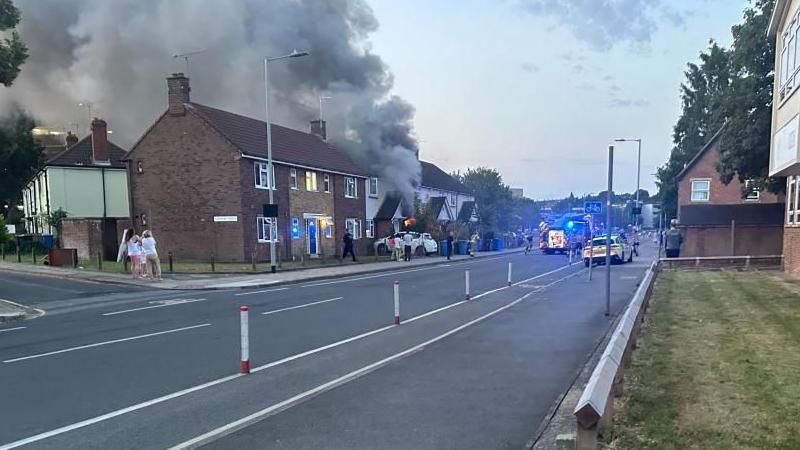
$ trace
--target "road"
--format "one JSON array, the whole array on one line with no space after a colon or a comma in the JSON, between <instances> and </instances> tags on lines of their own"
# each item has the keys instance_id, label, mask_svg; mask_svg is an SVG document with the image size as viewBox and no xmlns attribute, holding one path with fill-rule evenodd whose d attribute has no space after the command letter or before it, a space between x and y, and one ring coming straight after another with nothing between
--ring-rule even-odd
<instances>
[{"instance_id":1,"label":"road","mask_svg":"<svg viewBox=\"0 0 800 450\"><path fill-rule=\"evenodd\" d=\"M180 447L301 449L306 448L458 448L462 449L523 448L606 332L612 319L604 316L600 270L589 284L583 264L567 266L565 257L515 254L405 270L332 279L267 288L220 291L170 292L38 279L48 293L6 291L13 301L32 302L48 311L44 318L0 327L0 385L4 391L0 420L0 449L19 448L131 449ZM614 268L613 310L616 314L633 293L649 262L645 258ZM252 374L239 375L239 307L249 304ZM392 281L400 281L402 325L393 325ZM464 270L470 270L472 301L464 301ZM512 262L514 286L506 286L507 264ZM0 280L32 281L4 273Z\"/></svg>"}]
</instances>

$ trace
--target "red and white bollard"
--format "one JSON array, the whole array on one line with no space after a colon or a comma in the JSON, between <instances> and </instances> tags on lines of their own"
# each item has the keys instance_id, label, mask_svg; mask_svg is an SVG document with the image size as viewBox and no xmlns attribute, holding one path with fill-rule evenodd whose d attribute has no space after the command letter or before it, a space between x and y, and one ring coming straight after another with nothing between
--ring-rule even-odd
<instances>
[{"instance_id":1,"label":"red and white bollard","mask_svg":"<svg viewBox=\"0 0 800 450\"><path fill-rule=\"evenodd\" d=\"M465 300L470 300L471 296L470 295L470 271L469 269L465 269Z\"/></svg>"},{"instance_id":2,"label":"red and white bollard","mask_svg":"<svg viewBox=\"0 0 800 450\"><path fill-rule=\"evenodd\" d=\"M394 285L394 322L397 326L401 323L400 318L400 303L399 290L400 282L395 280Z\"/></svg>"},{"instance_id":3,"label":"red and white bollard","mask_svg":"<svg viewBox=\"0 0 800 450\"><path fill-rule=\"evenodd\" d=\"M248 320L249 308L245 304L240 307L241 333L241 352L240 373L245 374L250 374L249 346L249 318Z\"/></svg>"},{"instance_id":4,"label":"red and white bollard","mask_svg":"<svg viewBox=\"0 0 800 450\"><path fill-rule=\"evenodd\" d=\"M507 281L507 285L510 286L512 285L512 262L508 262Z\"/></svg>"}]
</instances>

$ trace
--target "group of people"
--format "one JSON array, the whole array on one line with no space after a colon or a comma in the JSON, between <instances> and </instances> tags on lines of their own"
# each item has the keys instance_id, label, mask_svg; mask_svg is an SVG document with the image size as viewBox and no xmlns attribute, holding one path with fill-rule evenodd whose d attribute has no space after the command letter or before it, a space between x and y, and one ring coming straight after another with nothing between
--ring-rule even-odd
<instances>
[{"instance_id":1,"label":"group of people","mask_svg":"<svg viewBox=\"0 0 800 450\"><path fill-rule=\"evenodd\" d=\"M123 235L123 241L120 245L117 262L122 262L126 258L130 260L131 264L131 274L134 279L141 278L156 280L162 280L162 275L159 256L156 247L156 242L150 230L145 230L141 236L135 234L134 229L126 229Z\"/></svg>"},{"instance_id":2,"label":"group of people","mask_svg":"<svg viewBox=\"0 0 800 450\"><path fill-rule=\"evenodd\" d=\"M402 260L405 261L411 261L413 252L412 249L414 237L411 233L406 233L401 237L397 237L391 234L387 239L387 247L393 252L394 258L398 261Z\"/></svg>"}]
</instances>

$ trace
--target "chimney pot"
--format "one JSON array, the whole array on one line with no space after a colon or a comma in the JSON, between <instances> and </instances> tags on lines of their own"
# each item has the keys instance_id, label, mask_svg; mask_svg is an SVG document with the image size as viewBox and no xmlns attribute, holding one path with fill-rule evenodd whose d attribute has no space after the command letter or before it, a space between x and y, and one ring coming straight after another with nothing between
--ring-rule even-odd
<instances>
[{"instance_id":1,"label":"chimney pot","mask_svg":"<svg viewBox=\"0 0 800 450\"><path fill-rule=\"evenodd\" d=\"M107 123L102 119L94 118L91 124L92 154L93 163L109 163L108 145L107 136Z\"/></svg>"},{"instance_id":2,"label":"chimney pot","mask_svg":"<svg viewBox=\"0 0 800 450\"><path fill-rule=\"evenodd\" d=\"M75 135L70 132L69 130L65 139L67 149L68 148L74 145L78 142L78 137Z\"/></svg>"},{"instance_id":3,"label":"chimney pot","mask_svg":"<svg viewBox=\"0 0 800 450\"><path fill-rule=\"evenodd\" d=\"M323 141L327 141L326 126L326 121L322 120L314 120L310 122L310 130L311 134L315 135L322 139Z\"/></svg>"},{"instance_id":4,"label":"chimney pot","mask_svg":"<svg viewBox=\"0 0 800 450\"><path fill-rule=\"evenodd\" d=\"M178 72L167 78L168 90L168 99L169 115L181 115L185 114L185 103L190 103L190 91L189 78L182 73Z\"/></svg>"}]
</instances>

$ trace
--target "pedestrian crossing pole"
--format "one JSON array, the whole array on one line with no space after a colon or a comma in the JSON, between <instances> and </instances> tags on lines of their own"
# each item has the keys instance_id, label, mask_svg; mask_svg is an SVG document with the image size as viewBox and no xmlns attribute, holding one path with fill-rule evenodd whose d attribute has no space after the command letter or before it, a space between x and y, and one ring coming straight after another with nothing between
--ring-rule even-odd
<instances>
[{"instance_id":1,"label":"pedestrian crossing pole","mask_svg":"<svg viewBox=\"0 0 800 450\"><path fill-rule=\"evenodd\" d=\"M469 269L465 269L465 300L469 301L471 297L470 294L470 271Z\"/></svg>"},{"instance_id":2,"label":"pedestrian crossing pole","mask_svg":"<svg viewBox=\"0 0 800 450\"><path fill-rule=\"evenodd\" d=\"M249 308L245 304L240 307L241 335L241 352L240 373L245 374L250 374L249 346L249 318L248 320Z\"/></svg>"},{"instance_id":3,"label":"pedestrian crossing pole","mask_svg":"<svg viewBox=\"0 0 800 450\"><path fill-rule=\"evenodd\" d=\"M512 262L508 262L507 281L507 285L510 286L512 285Z\"/></svg>"},{"instance_id":4,"label":"pedestrian crossing pole","mask_svg":"<svg viewBox=\"0 0 800 450\"><path fill-rule=\"evenodd\" d=\"M399 300L400 302L399 291L400 281L395 281L394 284L394 324L399 326L401 322L400 319L400 307Z\"/></svg>"}]
</instances>

